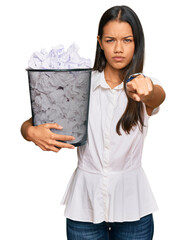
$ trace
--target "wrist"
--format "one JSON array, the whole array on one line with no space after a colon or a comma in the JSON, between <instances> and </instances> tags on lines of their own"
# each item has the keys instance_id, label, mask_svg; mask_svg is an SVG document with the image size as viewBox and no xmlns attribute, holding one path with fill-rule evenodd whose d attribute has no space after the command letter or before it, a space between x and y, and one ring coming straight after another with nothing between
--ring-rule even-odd
<instances>
[{"instance_id":1,"label":"wrist","mask_svg":"<svg viewBox=\"0 0 186 240\"><path fill-rule=\"evenodd\" d=\"M25 138L27 141L32 141L33 135L34 126L28 126L27 129L26 133Z\"/></svg>"},{"instance_id":2,"label":"wrist","mask_svg":"<svg viewBox=\"0 0 186 240\"><path fill-rule=\"evenodd\" d=\"M151 79L150 80L152 84L152 88L150 92L149 90L149 94L143 99L145 100L142 100L143 103L148 106L151 107L151 105L153 102L154 94L154 90L155 92L154 86Z\"/></svg>"},{"instance_id":3,"label":"wrist","mask_svg":"<svg viewBox=\"0 0 186 240\"><path fill-rule=\"evenodd\" d=\"M144 101L142 100L143 103L148 106L151 107L152 102L154 95L154 91L153 93L145 98Z\"/></svg>"}]
</instances>

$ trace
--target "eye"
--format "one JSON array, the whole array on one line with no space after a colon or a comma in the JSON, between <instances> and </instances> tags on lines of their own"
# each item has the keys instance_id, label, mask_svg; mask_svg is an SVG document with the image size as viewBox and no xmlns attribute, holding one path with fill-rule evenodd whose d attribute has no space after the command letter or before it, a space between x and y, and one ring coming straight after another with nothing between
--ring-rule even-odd
<instances>
[{"instance_id":1,"label":"eye","mask_svg":"<svg viewBox=\"0 0 186 240\"><path fill-rule=\"evenodd\" d=\"M114 39L109 39L105 41L108 43L114 42Z\"/></svg>"},{"instance_id":2,"label":"eye","mask_svg":"<svg viewBox=\"0 0 186 240\"><path fill-rule=\"evenodd\" d=\"M124 39L125 44L126 43L128 43L132 42L132 39Z\"/></svg>"}]
</instances>

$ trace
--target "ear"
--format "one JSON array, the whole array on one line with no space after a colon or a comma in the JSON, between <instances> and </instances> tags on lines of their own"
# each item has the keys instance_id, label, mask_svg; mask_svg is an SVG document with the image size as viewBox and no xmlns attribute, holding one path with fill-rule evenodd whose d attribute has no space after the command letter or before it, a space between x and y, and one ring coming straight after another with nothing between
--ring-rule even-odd
<instances>
[{"instance_id":1,"label":"ear","mask_svg":"<svg viewBox=\"0 0 186 240\"><path fill-rule=\"evenodd\" d=\"M98 37L97 35L97 41L98 41L101 48L103 50L102 42L99 35Z\"/></svg>"}]
</instances>

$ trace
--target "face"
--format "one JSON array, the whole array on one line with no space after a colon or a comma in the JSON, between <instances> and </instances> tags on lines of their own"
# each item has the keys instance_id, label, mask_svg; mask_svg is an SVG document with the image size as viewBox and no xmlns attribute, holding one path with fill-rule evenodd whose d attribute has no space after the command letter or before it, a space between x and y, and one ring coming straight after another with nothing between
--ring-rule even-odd
<instances>
[{"instance_id":1,"label":"face","mask_svg":"<svg viewBox=\"0 0 186 240\"><path fill-rule=\"evenodd\" d=\"M116 70L118 70L122 69L128 65L131 61L133 57L134 53L135 47L132 29L130 25L126 22L121 22L114 20L116 21L111 21L106 24L103 29L103 34L102 39L98 38L99 43L101 47L104 52L107 62L106 67L112 68Z\"/></svg>"}]
</instances>

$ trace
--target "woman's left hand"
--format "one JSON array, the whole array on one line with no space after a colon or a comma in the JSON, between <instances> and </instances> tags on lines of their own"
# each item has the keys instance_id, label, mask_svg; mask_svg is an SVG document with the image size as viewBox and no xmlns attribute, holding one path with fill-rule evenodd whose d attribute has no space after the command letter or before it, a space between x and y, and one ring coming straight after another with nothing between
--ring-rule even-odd
<instances>
[{"instance_id":1,"label":"woman's left hand","mask_svg":"<svg viewBox=\"0 0 186 240\"><path fill-rule=\"evenodd\" d=\"M142 76L144 75L139 75L132 80L126 84L127 93L129 97L136 101L140 102L141 101L145 103L149 101L152 97L154 92L154 86L151 79L147 77Z\"/></svg>"}]
</instances>

